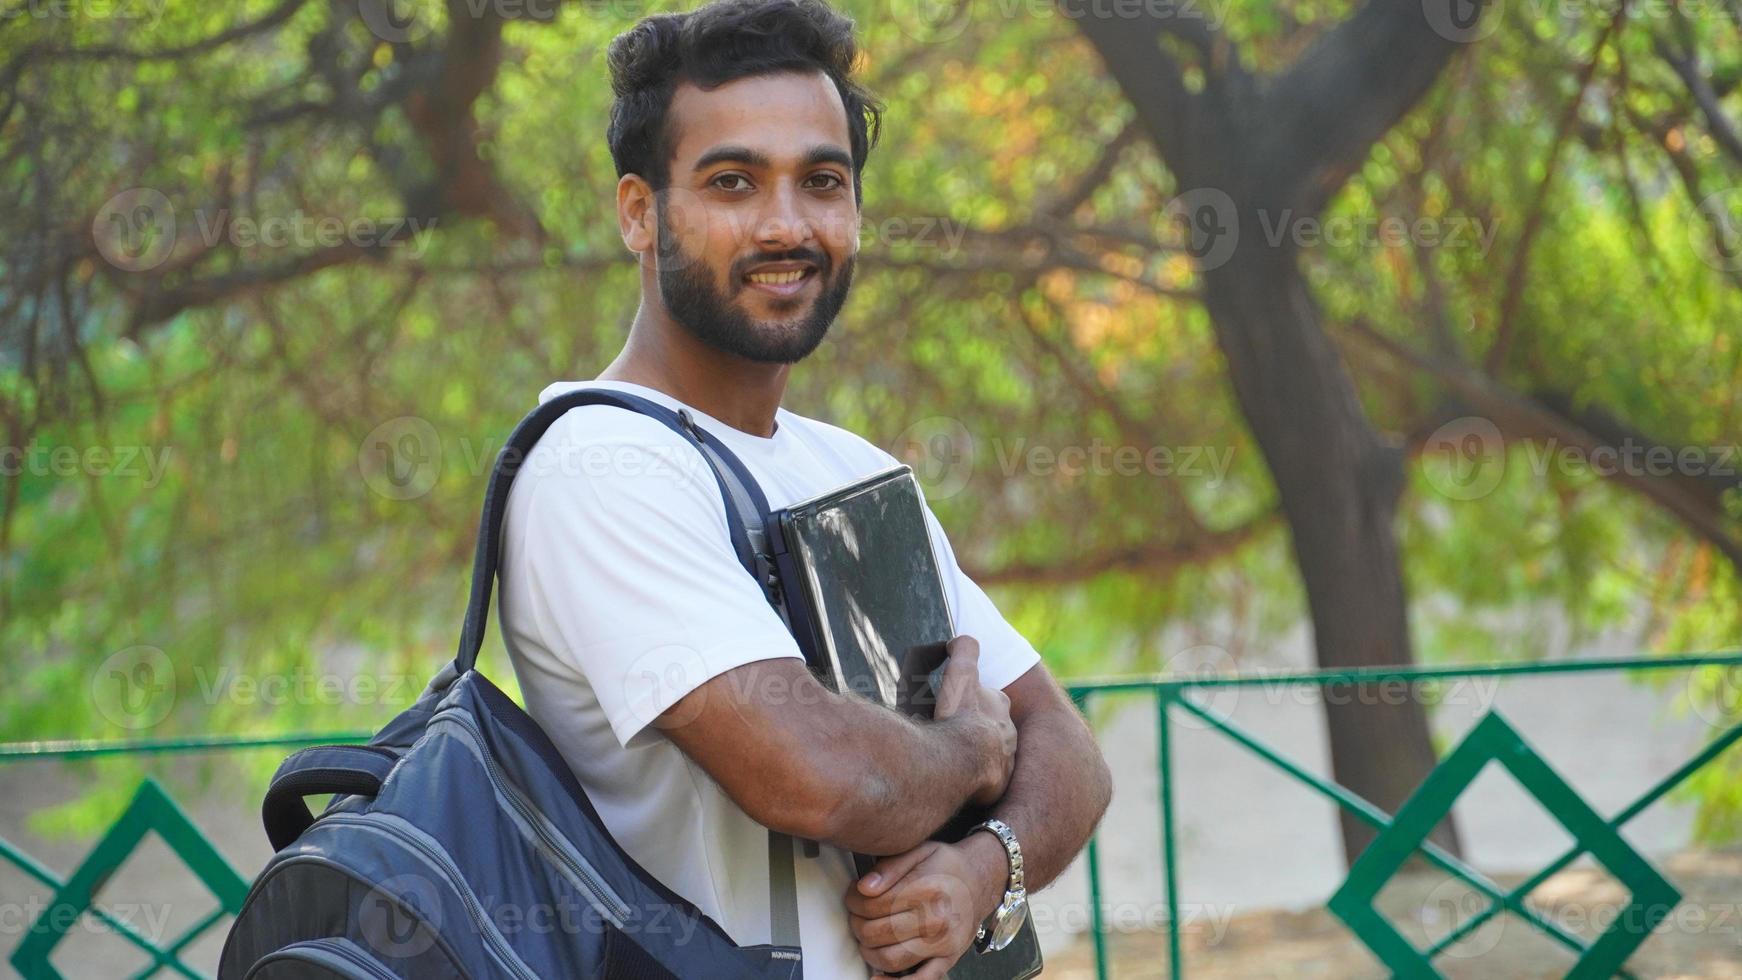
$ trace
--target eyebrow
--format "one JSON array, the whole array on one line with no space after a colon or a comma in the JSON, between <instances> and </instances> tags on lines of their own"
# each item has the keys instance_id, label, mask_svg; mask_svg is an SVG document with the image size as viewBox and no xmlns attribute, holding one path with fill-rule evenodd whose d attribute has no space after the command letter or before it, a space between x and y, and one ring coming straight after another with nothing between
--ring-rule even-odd
<instances>
[{"instance_id":1,"label":"eyebrow","mask_svg":"<svg viewBox=\"0 0 1742 980\"><path fill-rule=\"evenodd\" d=\"M693 170L700 171L720 163L740 163L756 168L766 169L773 165L772 159L760 151L740 145L723 145L708 150L696 161ZM852 167L852 156L845 150L833 144L819 144L809 149L801 160L801 167L807 168L822 163L833 163L849 169Z\"/></svg>"}]
</instances>

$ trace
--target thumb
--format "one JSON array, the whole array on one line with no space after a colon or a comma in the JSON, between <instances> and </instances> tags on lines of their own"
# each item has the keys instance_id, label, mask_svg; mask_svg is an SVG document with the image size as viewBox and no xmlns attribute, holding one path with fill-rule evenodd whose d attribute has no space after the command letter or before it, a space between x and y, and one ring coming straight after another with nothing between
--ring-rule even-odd
<instances>
[{"instance_id":1,"label":"thumb","mask_svg":"<svg viewBox=\"0 0 1742 980\"><path fill-rule=\"evenodd\" d=\"M868 897L875 897L882 894L903 878L932 852L930 846L923 844L902 854L881 858L858 883L859 892Z\"/></svg>"},{"instance_id":2,"label":"thumb","mask_svg":"<svg viewBox=\"0 0 1742 980\"><path fill-rule=\"evenodd\" d=\"M941 719L952 716L980 685L978 666L980 652L976 638L963 634L949 641L949 658L939 686L937 705L934 709L934 717Z\"/></svg>"}]
</instances>

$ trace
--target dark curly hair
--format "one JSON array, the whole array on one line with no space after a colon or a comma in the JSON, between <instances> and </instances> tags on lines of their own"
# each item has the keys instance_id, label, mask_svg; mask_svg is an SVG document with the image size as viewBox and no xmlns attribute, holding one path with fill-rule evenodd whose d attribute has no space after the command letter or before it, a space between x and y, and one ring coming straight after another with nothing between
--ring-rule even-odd
<instances>
[{"instance_id":1,"label":"dark curly hair","mask_svg":"<svg viewBox=\"0 0 1742 980\"><path fill-rule=\"evenodd\" d=\"M666 189L674 143L665 125L673 93L680 80L708 90L739 78L790 71L823 73L835 84L846 110L854 174L855 200L861 200L860 175L867 156L879 137L882 105L850 78L857 53L852 21L820 0L713 0L691 12L648 16L612 41L607 54L615 97L606 138L619 176L638 173L657 191Z\"/></svg>"}]
</instances>

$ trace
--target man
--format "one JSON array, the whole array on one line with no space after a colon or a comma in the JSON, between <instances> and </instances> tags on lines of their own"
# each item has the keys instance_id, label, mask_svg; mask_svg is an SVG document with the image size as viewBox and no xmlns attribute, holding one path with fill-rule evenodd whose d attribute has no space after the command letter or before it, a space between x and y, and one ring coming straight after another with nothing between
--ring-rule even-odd
<instances>
[{"instance_id":1,"label":"man","mask_svg":"<svg viewBox=\"0 0 1742 980\"><path fill-rule=\"evenodd\" d=\"M657 421L611 406L583 406L556 422L523 467L508 504L501 604L505 638L530 712L557 744L612 832L632 857L745 945L769 942L768 828L822 843L819 854L797 858L800 930L807 977L834 978L904 971L935 979L975 946L982 922L999 923L1013 863L1002 833L977 831L950 845L926 839L968 801L989 805L1019 846L1030 890L1056 878L1084 844L1110 798L1110 777L1090 732L1031 647L962 571L935 516L926 515L958 628L934 720L917 722L863 699L831 694L807 670L797 645L730 548L724 499L697 451ZM620 177L616 200L622 240L639 259L642 300L623 351L596 381L551 385L542 399L583 384L620 388L689 414L742 459L776 508L898 463L857 435L779 407L791 366L816 349L848 295L858 242L860 173L876 137L880 109L853 81L853 24L816 0L719 0L688 14L651 16L615 40L609 51L615 97L608 137ZM884 856L865 878L855 879L851 851Z\"/></svg>"}]
</instances>

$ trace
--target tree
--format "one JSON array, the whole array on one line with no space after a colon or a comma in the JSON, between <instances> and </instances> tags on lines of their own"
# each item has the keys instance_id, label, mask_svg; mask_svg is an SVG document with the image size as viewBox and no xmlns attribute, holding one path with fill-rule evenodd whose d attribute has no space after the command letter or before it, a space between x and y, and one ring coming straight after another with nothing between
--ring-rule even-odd
<instances>
[{"instance_id":1,"label":"tree","mask_svg":"<svg viewBox=\"0 0 1742 980\"><path fill-rule=\"evenodd\" d=\"M1294 222L1313 220L1377 140L1422 97L1459 46L1449 34L1454 0L1421 5L1371 0L1349 19L1321 36L1286 69L1267 78L1246 71L1237 45L1172 10L1150 7L1137 21L1086 15L1079 23L1138 112L1137 117L1179 181L1213 323L1240 405L1274 477L1309 602L1320 664L1330 668L1406 664L1412 660L1405 588L1394 526L1403 480L1403 449L1373 429L1305 281L1292 235ZM1393 812L1432 769L1435 758L1424 707L1419 700L1390 704L1335 699L1326 713L1336 777L1344 786ZM1340 813L1346 856L1352 861L1374 832L1347 812ZM1166 39L1184 56L1200 87L1189 89L1181 61L1162 44ZM1451 825L1439 829L1441 844L1457 847Z\"/></svg>"}]
</instances>

